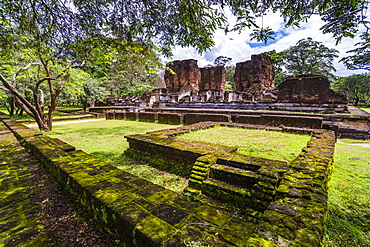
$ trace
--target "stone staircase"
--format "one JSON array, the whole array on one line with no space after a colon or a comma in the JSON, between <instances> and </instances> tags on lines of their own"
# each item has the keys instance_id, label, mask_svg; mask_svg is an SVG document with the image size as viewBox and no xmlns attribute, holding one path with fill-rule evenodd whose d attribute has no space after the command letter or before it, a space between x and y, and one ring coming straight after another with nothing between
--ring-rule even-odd
<instances>
[{"instance_id":1,"label":"stone staircase","mask_svg":"<svg viewBox=\"0 0 370 247\"><path fill-rule=\"evenodd\" d=\"M194 194L202 194L217 200L239 208L254 208L253 197L252 193L253 187L256 182L257 171L261 166L249 165L243 163L226 161L226 160L214 158L213 159L200 157L194 165L192 172L189 178L189 186L185 191Z\"/></svg>"},{"instance_id":2,"label":"stone staircase","mask_svg":"<svg viewBox=\"0 0 370 247\"><path fill-rule=\"evenodd\" d=\"M240 207L245 207L251 204L252 196L251 192L255 181L256 174L254 171L246 170L241 168L223 164L213 164L210 168L208 177L203 181L202 188L202 193L206 195L227 203L230 202L235 206Z\"/></svg>"},{"instance_id":3,"label":"stone staircase","mask_svg":"<svg viewBox=\"0 0 370 247\"><path fill-rule=\"evenodd\" d=\"M275 191L282 175L288 168L287 162L246 156L241 156L234 154L227 158L218 158L210 155L199 157L195 163L189 178L189 184L185 191L196 196L201 194L220 202L224 203L230 206L241 210L250 215L250 213L259 215L264 211L275 196Z\"/></svg>"}]
</instances>

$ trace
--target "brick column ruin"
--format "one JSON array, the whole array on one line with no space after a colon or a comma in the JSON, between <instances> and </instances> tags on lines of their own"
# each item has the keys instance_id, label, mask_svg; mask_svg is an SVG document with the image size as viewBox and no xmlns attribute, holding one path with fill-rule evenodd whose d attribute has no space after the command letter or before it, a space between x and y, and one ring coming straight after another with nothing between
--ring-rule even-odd
<instances>
[{"instance_id":1,"label":"brick column ruin","mask_svg":"<svg viewBox=\"0 0 370 247\"><path fill-rule=\"evenodd\" d=\"M274 89L275 75L274 65L272 60L269 55L263 54L257 55L252 55L251 60L239 63L236 64L234 79L236 91L246 91L257 92L266 89Z\"/></svg>"}]
</instances>

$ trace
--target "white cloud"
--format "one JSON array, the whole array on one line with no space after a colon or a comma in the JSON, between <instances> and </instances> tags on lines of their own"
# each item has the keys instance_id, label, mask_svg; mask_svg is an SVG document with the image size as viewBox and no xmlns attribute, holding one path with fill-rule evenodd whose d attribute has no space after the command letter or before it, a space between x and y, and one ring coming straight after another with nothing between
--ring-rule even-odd
<instances>
[{"instance_id":1,"label":"white cloud","mask_svg":"<svg viewBox=\"0 0 370 247\"><path fill-rule=\"evenodd\" d=\"M337 70L336 75L341 76L347 76L353 74L363 73L367 71L361 70L355 71L351 70L347 70L345 66L338 61L342 58L349 55L345 53L349 50L354 49L354 44L360 41L359 37L352 38L345 38L336 46L335 41L331 34L323 34L320 28L325 24L319 16L313 16L305 23L301 23L301 27L295 29L291 28L285 29L283 20L278 13L271 13L263 17L263 26L268 27L277 32L284 31L284 35L277 36L276 41L270 44L255 47L255 41L251 41L249 35L253 30L244 30L240 33L236 32L225 34L223 30L218 30L215 34L214 39L215 43L214 47L204 54L198 54L194 48L190 47L185 48L177 47L173 48L173 60L194 59L198 60L198 65L201 67L212 64L216 57L223 55L232 58L234 62L240 62L250 60L252 54L257 54L274 49L279 52L295 45L299 40L309 37L316 41L322 42L327 47L339 50L339 58L335 60L334 65ZM229 18L229 24L235 23L235 19L229 10L225 10ZM256 24L262 24L262 18L256 20Z\"/></svg>"}]
</instances>

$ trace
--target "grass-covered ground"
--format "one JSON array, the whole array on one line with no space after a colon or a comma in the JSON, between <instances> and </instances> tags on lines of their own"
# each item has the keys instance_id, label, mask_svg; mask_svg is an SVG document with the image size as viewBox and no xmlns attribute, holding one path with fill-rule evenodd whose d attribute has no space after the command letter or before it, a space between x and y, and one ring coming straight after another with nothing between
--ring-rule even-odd
<instances>
[{"instance_id":1,"label":"grass-covered ground","mask_svg":"<svg viewBox=\"0 0 370 247\"><path fill-rule=\"evenodd\" d=\"M306 135L301 135L270 131L238 128L218 127L189 133L182 135L181 138L198 141L208 142L227 146L238 147L237 153L245 155L254 156L270 159L290 161L292 160L301 152L302 148L306 146L310 136Z\"/></svg>"},{"instance_id":2,"label":"grass-covered ground","mask_svg":"<svg viewBox=\"0 0 370 247\"><path fill-rule=\"evenodd\" d=\"M337 143L335 153L335 167L330 184L328 207L328 213L326 221L326 233L323 243L324 247L363 246L370 246L370 148L360 147ZM52 136L56 137L69 143L76 147L94 155L121 168L177 191L181 191L186 185L186 180L158 170L122 155L123 151L128 147L124 135L139 133L172 127L174 125L167 125L130 121L110 120L106 121L75 124L55 126L53 132L48 133ZM224 133L216 138L209 132L206 141L213 139L225 141L223 145L237 146L242 149L248 150L248 144L261 148L261 152L278 159L278 153L284 153L291 145L284 143L282 136L268 136L271 132L253 133L258 136L257 140L263 144L252 143L252 138L245 133L240 133L232 137L236 129L232 129L229 133ZM280 159L292 160L290 154L295 154L300 151L296 149L287 151L287 156L283 155ZM296 135L288 139L297 139L306 136ZM275 145L278 150L268 148ZM299 143L300 149L305 146ZM346 142L349 140L341 140ZM263 148L266 144L267 148Z\"/></svg>"},{"instance_id":3,"label":"grass-covered ground","mask_svg":"<svg viewBox=\"0 0 370 247\"><path fill-rule=\"evenodd\" d=\"M83 109L79 107L71 106L65 106L61 107L57 107L54 113L53 119L54 118L55 119L65 117L67 116L70 117L74 115L78 116L82 116L83 112ZM18 121L21 120L29 120L33 121L33 120L30 116L25 113L24 112L21 116L15 115L11 116L11 118ZM7 109L3 107L0 107L0 111L8 115L9 115L9 113ZM46 114L49 112L45 111L45 115Z\"/></svg>"},{"instance_id":4,"label":"grass-covered ground","mask_svg":"<svg viewBox=\"0 0 370 247\"><path fill-rule=\"evenodd\" d=\"M128 144L123 136L134 134L144 133L157 130L171 128L175 125L157 124L133 121L111 120L105 121L80 123L65 125L54 126L52 132L46 133L51 136L62 140L80 149L124 170L178 192L182 192L187 185L187 180L183 178L156 169L148 165L143 162L139 162L123 155L124 150L128 149Z\"/></svg>"},{"instance_id":5,"label":"grass-covered ground","mask_svg":"<svg viewBox=\"0 0 370 247\"><path fill-rule=\"evenodd\" d=\"M370 108L368 107L361 107L361 109L366 111L370 113Z\"/></svg>"}]
</instances>

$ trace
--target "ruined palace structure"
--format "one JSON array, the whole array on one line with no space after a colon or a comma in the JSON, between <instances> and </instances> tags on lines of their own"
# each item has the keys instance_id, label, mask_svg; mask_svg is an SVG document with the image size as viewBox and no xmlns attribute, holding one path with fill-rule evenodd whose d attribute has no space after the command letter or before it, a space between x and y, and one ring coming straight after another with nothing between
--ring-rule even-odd
<instances>
[{"instance_id":1,"label":"ruined palace structure","mask_svg":"<svg viewBox=\"0 0 370 247\"><path fill-rule=\"evenodd\" d=\"M275 79L275 73L273 61L268 55L264 54L252 55L251 60L236 64L234 79L236 91L225 91L226 79L226 71L224 66L220 66L199 68L196 60L192 59L186 60L177 60L168 63L164 76L166 88L155 89L151 92L146 92L142 98L129 98L121 101L118 105L135 106L148 106L163 107L168 106L175 107L175 104L189 104L185 107L191 107L196 104L209 103L227 104L234 103L240 104L251 103L287 103L310 104L322 105L323 104L347 104L348 101L344 93L335 91L330 88L330 82L326 76L312 75L299 75L291 77L287 77L277 88L274 87Z\"/></svg>"},{"instance_id":2,"label":"ruined palace structure","mask_svg":"<svg viewBox=\"0 0 370 247\"><path fill-rule=\"evenodd\" d=\"M224 66L218 66L214 67L210 67L200 68L201 77L199 85L200 90L206 90L213 89L223 91L225 91L226 77L226 71Z\"/></svg>"},{"instance_id":3,"label":"ruined palace structure","mask_svg":"<svg viewBox=\"0 0 370 247\"><path fill-rule=\"evenodd\" d=\"M199 90L200 71L197 64L197 60L190 59L188 60L179 61L179 60L171 62L167 64L167 68L165 72L164 78L167 90L172 93L177 93L189 89L197 91Z\"/></svg>"},{"instance_id":4,"label":"ruined palace structure","mask_svg":"<svg viewBox=\"0 0 370 247\"><path fill-rule=\"evenodd\" d=\"M236 91L247 91L256 92L267 89L274 89L275 74L274 65L272 60L269 55L263 54L253 55L252 56L251 60L243 62L237 63L234 76L234 80Z\"/></svg>"},{"instance_id":5,"label":"ruined palace structure","mask_svg":"<svg viewBox=\"0 0 370 247\"><path fill-rule=\"evenodd\" d=\"M347 98L344 92L339 91L335 91L330 88L330 82L326 76L318 75L307 74L305 75L288 77L278 86L278 90L277 97L278 102L289 103L334 103L347 104L348 102Z\"/></svg>"}]
</instances>

